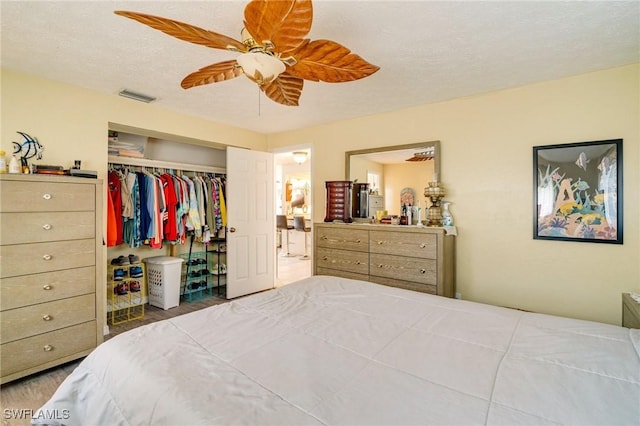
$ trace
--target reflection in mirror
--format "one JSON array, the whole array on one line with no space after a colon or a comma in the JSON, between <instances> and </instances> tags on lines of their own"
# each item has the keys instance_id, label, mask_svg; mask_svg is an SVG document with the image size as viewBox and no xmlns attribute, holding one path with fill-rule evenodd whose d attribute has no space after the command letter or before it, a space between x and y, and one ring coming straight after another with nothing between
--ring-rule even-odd
<instances>
[{"instance_id":1,"label":"reflection in mirror","mask_svg":"<svg viewBox=\"0 0 640 426\"><path fill-rule=\"evenodd\" d=\"M407 144L352 151L345 152L345 178L354 182L366 184L369 194L368 209L354 217L376 217L384 213L391 215L400 215L402 208L401 192L413 189L417 195L414 207L428 207L422 194L429 181L437 180L440 175L440 145L438 140L430 142Z\"/></svg>"}]
</instances>

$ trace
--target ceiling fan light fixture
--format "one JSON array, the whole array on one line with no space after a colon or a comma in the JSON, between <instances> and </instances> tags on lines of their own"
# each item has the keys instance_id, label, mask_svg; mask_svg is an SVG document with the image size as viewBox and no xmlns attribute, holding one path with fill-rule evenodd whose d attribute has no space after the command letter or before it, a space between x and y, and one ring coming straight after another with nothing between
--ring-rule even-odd
<instances>
[{"instance_id":1,"label":"ceiling fan light fixture","mask_svg":"<svg viewBox=\"0 0 640 426\"><path fill-rule=\"evenodd\" d=\"M285 64L280 60L272 55L262 52L248 52L240 55L237 59L238 63L247 77L259 85L267 84L279 76L286 68Z\"/></svg>"},{"instance_id":2,"label":"ceiling fan light fixture","mask_svg":"<svg viewBox=\"0 0 640 426\"><path fill-rule=\"evenodd\" d=\"M297 152L293 152L293 157L295 162L299 165L303 164L307 159L307 152L301 151Z\"/></svg>"}]
</instances>

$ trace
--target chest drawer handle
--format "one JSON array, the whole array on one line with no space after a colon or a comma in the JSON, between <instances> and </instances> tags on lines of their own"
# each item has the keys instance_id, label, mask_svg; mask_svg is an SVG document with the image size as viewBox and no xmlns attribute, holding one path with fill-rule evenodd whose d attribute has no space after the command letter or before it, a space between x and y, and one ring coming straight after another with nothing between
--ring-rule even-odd
<instances>
[{"instance_id":1,"label":"chest drawer handle","mask_svg":"<svg viewBox=\"0 0 640 426\"><path fill-rule=\"evenodd\" d=\"M48 193L46 193L42 195L42 198L46 200L50 200L52 197L52 195Z\"/></svg>"},{"instance_id":2,"label":"chest drawer handle","mask_svg":"<svg viewBox=\"0 0 640 426\"><path fill-rule=\"evenodd\" d=\"M50 224L45 224L41 227L45 230L50 230L52 229L52 225Z\"/></svg>"},{"instance_id":3,"label":"chest drawer handle","mask_svg":"<svg viewBox=\"0 0 640 426\"><path fill-rule=\"evenodd\" d=\"M381 240L377 241L378 246L379 245L382 245L383 243L383 241L379 241Z\"/></svg>"},{"instance_id":4,"label":"chest drawer handle","mask_svg":"<svg viewBox=\"0 0 640 426\"><path fill-rule=\"evenodd\" d=\"M378 264L378 268L382 268L383 266L383 264Z\"/></svg>"},{"instance_id":5,"label":"chest drawer handle","mask_svg":"<svg viewBox=\"0 0 640 426\"><path fill-rule=\"evenodd\" d=\"M361 240L359 239L354 242L358 243L361 243Z\"/></svg>"},{"instance_id":6,"label":"chest drawer handle","mask_svg":"<svg viewBox=\"0 0 640 426\"><path fill-rule=\"evenodd\" d=\"M425 248L426 246L426 244L425 243L421 243L420 246L420 248Z\"/></svg>"},{"instance_id":7,"label":"chest drawer handle","mask_svg":"<svg viewBox=\"0 0 640 426\"><path fill-rule=\"evenodd\" d=\"M51 321L53 318L48 314L44 314L46 315L43 315L42 319L45 321Z\"/></svg>"},{"instance_id":8,"label":"chest drawer handle","mask_svg":"<svg viewBox=\"0 0 640 426\"><path fill-rule=\"evenodd\" d=\"M45 284L43 287L44 290L51 290L53 287L49 284Z\"/></svg>"},{"instance_id":9,"label":"chest drawer handle","mask_svg":"<svg viewBox=\"0 0 640 426\"><path fill-rule=\"evenodd\" d=\"M42 256L43 260L48 261L52 259L52 255L48 254L46 254Z\"/></svg>"},{"instance_id":10,"label":"chest drawer handle","mask_svg":"<svg viewBox=\"0 0 640 426\"><path fill-rule=\"evenodd\" d=\"M423 274L427 273L426 272L426 270L424 269L420 269L420 273Z\"/></svg>"},{"instance_id":11,"label":"chest drawer handle","mask_svg":"<svg viewBox=\"0 0 640 426\"><path fill-rule=\"evenodd\" d=\"M357 265L360 265L361 262L359 261L355 261L356 266Z\"/></svg>"},{"instance_id":12,"label":"chest drawer handle","mask_svg":"<svg viewBox=\"0 0 640 426\"><path fill-rule=\"evenodd\" d=\"M49 352L53 350L53 346L47 344L47 345L44 346L43 349L45 352Z\"/></svg>"},{"instance_id":13,"label":"chest drawer handle","mask_svg":"<svg viewBox=\"0 0 640 426\"><path fill-rule=\"evenodd\" d=\"M329 238L325 235L324 235L320 238L323 240L327 240Z\"/></svg>"},{"instance_id":14,"label":"chest drawer handle","mask_svg":"<svg viewBox=\"0 0 640 426\"><path fill-rule=\"evenodd\" d=\"M327 255L326 257L325 255L322 259L322 260L327 261L328 259Z\"/></svg>"}]
</instances>

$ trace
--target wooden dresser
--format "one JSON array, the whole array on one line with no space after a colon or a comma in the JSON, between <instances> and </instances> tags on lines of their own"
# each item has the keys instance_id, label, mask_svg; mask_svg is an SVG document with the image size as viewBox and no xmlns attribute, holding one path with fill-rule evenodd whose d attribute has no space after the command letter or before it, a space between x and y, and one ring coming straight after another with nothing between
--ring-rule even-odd
<instances>
[{"instance_id":1,"label":"wooden dresser","mask_svg":"<svg viewBox=\"0 0 640 426\"><path fill-rule=\"evenodd\" d=\"M102 213L103 185L101 180L55 176L29 175L0 175L0 384L88 355L103 340L104 312L104 273L102 257Z\"/></svg>"},{"instance_id":2,"label":"wooden dresser","mask_svg":"<svg viewBox=\"0 0 640 426\"><path fill-rule=\"evenodd\" d=\"M315 223L314 228L314 274L319 275L329 275L356 279L454 298L455 292L455 237L445 234L444 228L421 228L414 226L359 224Z\"/></svg>"}]
</instances>

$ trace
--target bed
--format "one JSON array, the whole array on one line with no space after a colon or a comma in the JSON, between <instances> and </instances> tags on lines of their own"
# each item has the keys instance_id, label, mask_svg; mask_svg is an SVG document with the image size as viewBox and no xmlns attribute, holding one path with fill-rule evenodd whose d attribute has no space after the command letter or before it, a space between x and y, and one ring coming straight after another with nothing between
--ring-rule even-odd
<instances>
[{"instance_id":1,"label":"bed","mask_svg":"<svg viewBox=\"0 0 640 426\"><path fill-rule=\"evenodd\" d=\"M36 424L97 425L196 425L200 424L299 425L438 425L513 424L640 425L640 331L604 324L531 313L420 293L354 280L323 276L314 276L286 286L138 328L108 340L88 356L61 385L31 421Z\"/></svg>"}]
</instances>

